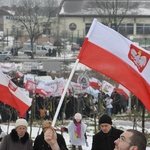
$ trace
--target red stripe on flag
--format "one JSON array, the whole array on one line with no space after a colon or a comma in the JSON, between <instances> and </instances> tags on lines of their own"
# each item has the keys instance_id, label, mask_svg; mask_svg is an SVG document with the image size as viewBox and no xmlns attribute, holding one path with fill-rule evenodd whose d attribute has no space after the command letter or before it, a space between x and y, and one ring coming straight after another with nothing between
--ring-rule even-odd
<instances>
[{"instance_id":1,"label":"red stripe on flag","mask_svg":"<svg viewBox=\"0 0 150 150\"><path fill-rule=\"evenodd\" d=\"M95 88L100 89L100 85L97 84L99 83L94 82L90 82L90 86L95 87Z\"/></svg>"},{"instance_id":2,"label":"red stripe on flag","mask_svg":"<svg viewBox=\"0 0 150 150\"><path fill-rule=\"evenodd\" d=\"M10 106L16 109L22 114L24 114L27 110L29 107L29 106L22 101L10 92L8 87L4 86L5 85L0 84L0 94L1 92L0 97L0 101L1 101Z\"/></svg>"},{"instance_id":3,"label":"red stripe on flag","mask_svg":"<svg viewBox=\"0 0 150 150\"><path fill-rule=\"evenodd\" d=\"M122 84L122 85L128 89L135 95L139 98L148 110L150 111L150 97L149 99L150 93L150 86L140 74L132 68L125 62L116 56L104 49L88 41L87 37L80 52L78 56L80 62L97 71L100 72Z\"/></svg>"}]
</instances>

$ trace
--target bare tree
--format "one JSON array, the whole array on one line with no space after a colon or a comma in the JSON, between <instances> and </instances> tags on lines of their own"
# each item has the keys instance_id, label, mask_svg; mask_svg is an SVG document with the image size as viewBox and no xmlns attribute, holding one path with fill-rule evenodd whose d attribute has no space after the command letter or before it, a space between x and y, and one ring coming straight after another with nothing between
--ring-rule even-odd
<instances>
[{"instance_id":1,"label":"bare tree","mask_svg":"<svg viewBox=\"0 0 150 150\"><path fill-rule=\"evenodd\" d=\"M17 118L18 113L17 112L15 109L10 106L7 105L1 102L0 106L1 112L2 110L4 114L5 112L5 118L7 115L7 125L8 123L7 130L7 135L9 131L10 121L14 118L12 117L16 117L13 119ZM14 115L16 116L13 116Z\"/></svg>"},{"instance_id":2,"label":"bare tree","mask_svg":"<svg viewBox=\"0 0 150 150\"><path fill-rule=\"evenodd\" d=\"M138 13L138 9L137 8L139 7L140 3L138 2L133 1L133 2L130 0L94 0L91 2L90 0L88 3L89 7L94 8L94 9L97 13L97 14L101 16L101 18L102 22L110 27L114 28L117 32L118 30L120 25L127 15L134 15Z\"/></svg>"},{"instance_id":3,"label":"bare tree","mask_svg":"<svg viewBox=\"0 0 150 150\"><path fill-rule=\"evenodd\" d=\"M15 11L15 16L18 23L19 24L23 26L25 30L28 34L30 40L31 46L32 55L31 58L34 58L33 51L33 45L36 40L43 34L43 30L44 32L48 32L49 29L50 31L51 22L51 18L55 11L56 11L57 7L57 2L54 0L19 0L18 6L17 7L15 6L13 7Z\"/></svg>"}]
</instances>

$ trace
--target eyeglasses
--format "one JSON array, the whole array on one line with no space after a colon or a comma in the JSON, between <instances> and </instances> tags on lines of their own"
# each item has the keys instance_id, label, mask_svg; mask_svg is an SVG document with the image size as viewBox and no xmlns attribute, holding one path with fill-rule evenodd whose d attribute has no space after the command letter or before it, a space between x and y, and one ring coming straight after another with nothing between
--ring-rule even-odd
<instances>
[{"instance_id":1,"label":"eyeglasses","mask_svg":"<svg viewBox=\"0 0 150 150\"><path fill-rule=\"evenodd\" d=\"M120 136L120 138L118 138L119 142L125 142L129 144L131 144L131 143L125 140L123 136Z\"/></svg>"}]
</instances>

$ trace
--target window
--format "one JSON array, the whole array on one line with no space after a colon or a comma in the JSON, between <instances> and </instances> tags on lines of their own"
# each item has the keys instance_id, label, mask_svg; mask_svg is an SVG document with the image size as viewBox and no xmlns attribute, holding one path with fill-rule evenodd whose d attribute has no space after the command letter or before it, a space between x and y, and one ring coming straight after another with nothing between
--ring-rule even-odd
<instances>
[{"instance_id":1,"label":"window","mask_svg":"<svg viewBox=\"0 0 150 150\"><path fill-rule=\"evenodd\" d=\"M47 35L51 35L51 29L43 29L43 34Z\"/></svg>"},{"instance_id":2,"label":"window","mask_svg":"<svg viewBox=\"0 0 150 150\"><path fill-rule=\"evenodd\" d=\"M144 34L147 34L145 35L150 34L150 24L145 24L144 30Z\"/></svg>"},{"instance_id":3,"label":"window","mask_svg":"<svg viewBox=\"0 0 150 150\"><path fill-rule=\"evenodd\" d=\"M136 34L143 35L144 34L144 30L143 26L145 25L142 24L137 24L136 29Z\"/></svg>"},{"instance_id":4,"label":"window","mask_svg":"<svg viewBox=\"0 0 150 150\"><path fill-rule=\"evenodd\" d=\"M133 24L126 24L127 35L128 34L133 34Z\"/></svg>"},{"instance_id":5,"label":"window","mask_svg":"<svg viewBox=\"0 0 150 150\"><path fill-rule=\"evenodd\" d=\"M142 35L146 34L146 35L150 34L150 24L137 24L136 29L136 33L140 35Z\"/></svg>"},{"instance_id":6,"label":"window","mask_svg":"<svg viewBox=\"0 0 150 150\"><path fill-rule=\"evenodd\" d=\"M123 35L133 34L133 24L120 24L119 28L118 32L119 30L119 34L120 33Z\"/></svg>"},{"instance_id":7,"label":"window","mask_svg":"<svg viewBox=\"0 0 150 150\"><path fill-rule=\"evenodd\" d=\"M125 35L126 35L127 31L126 33L126 24L120 24L119 29L120 30L118 30L120 34Z\"/></svg>"},{"instance_id":8,"label":"window","mask_svg":"<svg viewBox=\"0 0 150 150\"><path fill-rule=\"evenodd\" d=\"M86 23L85 27L86 31L85 29L86 34L87 34L90 28L91 24L92 23Z\"/></svg>"}]
</instances>

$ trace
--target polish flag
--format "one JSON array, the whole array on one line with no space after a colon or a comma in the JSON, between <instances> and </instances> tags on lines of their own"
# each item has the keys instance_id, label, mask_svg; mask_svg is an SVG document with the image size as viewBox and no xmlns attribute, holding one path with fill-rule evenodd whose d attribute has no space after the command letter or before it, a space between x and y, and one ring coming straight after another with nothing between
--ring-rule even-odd
<instances>
[{"instance_id":1,"label":"polish flag","mask_svg":"<svg viewBox=\"0 0 150 150\"><path fill-rule=\"evenodd\" d=\"M20 88L15 85L1 70L0 72L0 80L1 78L0 83L0 101L1 101L6 104L18 110L20 114L25 114L25 113L31 105L31 103L32 99L31 99L24 93L20 90Z\"/></svg>"},{"instance_id":2,"label":"polish flag","mask_svg":"<svg viewBox=\"0 0 150 150\"><path fill-rule=\"evenodd\" d=\"M16 72L16 76L19 78L22 78L24 74L21 72L17 70Z\"/></svg>"},{"instance_id":3,"label":"polish flag","mask_svg":"<svg viewBox=\"0 0 150 150\"><path fill-rule=\"evenodd\" d=\"M94 87L99 90L102 84L99 80L93 77L89 79L90 85L90 86Z\"/></svg>"},{"instance_id":4,"label":"polish flag","mask_svg":"<svg viewBox=\"0 0 150 150\"><path fill-rule=\"evenodd\" d=\"M37 92L40 96L45 97L49 94L48 93L42 89L36 89L36 94Z\"/></svg>"},{"instance_id":5,"label":"polish flag","mask_svg":"<svg viewBox=\"0 0 150 150\"><path fill-rule=\"evenodd\" d=\"M149 60L150 56L150 52L147 51L141 47L132 42L114 30L100 23L95 19L94 20L87 35L81 50L78 56L79 62L93 69L106 75L115 80L119 83L121 84L142 101L146 108L150 111L150 76L149 78L150 72L150 62Z\"/></svg>"},{"instance_id":6,"label":"polish flag","mask_svg":"<svg viewBox=\"0 0 150 150\"><path fill-rule=\"evenodd\" d=\"M34 93L36 89L37 83L30 80L27 80L25 84L25 87L24 88L30 92Z\"/></svg>"}]
</instances>

